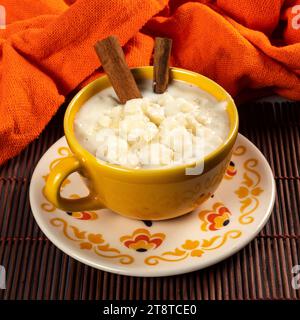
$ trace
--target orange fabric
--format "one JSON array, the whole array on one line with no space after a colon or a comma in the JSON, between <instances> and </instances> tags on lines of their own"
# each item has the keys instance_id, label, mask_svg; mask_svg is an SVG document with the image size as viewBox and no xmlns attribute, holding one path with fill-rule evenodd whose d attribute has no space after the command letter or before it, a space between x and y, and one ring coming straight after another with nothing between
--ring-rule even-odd
<instances>
[{"instance_id":1,"label":"orange fabric","mask_svg":"<svg viewBox=\"0 0 300 320\"><path fill-rule=\"evenodd\" d=\"M31 141L38 136L69 93L81 84L86 83L99 74L96 70L100 65L93 49L93 43L111 34L117 35L124 48L129 65L133 66L150 64L153 47L153 37L158 36L165 36L173 38L172 65L194 70L213 79L223 86L234 96L245 90L272 88L274 92L293 99L300 99L300 28L300 9L294 8L300 1L285 0L219 0L215 1L153 0L119 0L113 1L98 0L2 0L1 5L5 8L7 27L0 31L0 163L17 154Z\"/></svg>"}]
</instances>

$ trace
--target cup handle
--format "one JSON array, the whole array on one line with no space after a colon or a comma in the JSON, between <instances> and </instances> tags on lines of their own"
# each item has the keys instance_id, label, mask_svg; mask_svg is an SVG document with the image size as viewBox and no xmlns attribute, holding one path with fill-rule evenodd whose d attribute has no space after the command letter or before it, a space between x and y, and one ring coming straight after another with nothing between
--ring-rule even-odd
<instances>
[{"instance_id":1,"label":"cup handle","mask_svg":"<svg viewBox=\"0 0 300 320\"><path fill-rule=\"evenodd\" d=\"M105 207L101 203L91 191L89 195L85 197L77 199L71 199L63 198L60 194L61 185L66 178L72 173L80 170L81 165L78 159L73 156L71 156L62 159L51 171L47 179L44 191L47 199L54 205L58 208L65 211L73 212L89 210L95 210L100 209Z\"/></svg>"}]
</instances>

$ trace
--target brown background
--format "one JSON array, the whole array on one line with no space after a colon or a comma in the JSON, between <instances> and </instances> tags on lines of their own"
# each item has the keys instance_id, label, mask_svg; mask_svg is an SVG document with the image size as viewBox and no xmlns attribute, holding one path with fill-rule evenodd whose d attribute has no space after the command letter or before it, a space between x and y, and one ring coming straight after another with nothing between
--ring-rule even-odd
<instances>
[{"instance_id":1,"label":"brown background","mask_svg":"<svg viewBox=\"0 0 300 320\"><path fill-rule=\"evenodd\" d=\"M58 113L38 139L19 155L0 168L0 264L5 266L7 273L7 290L0 290L0 299L300 299L300 290L294 290L291 285L292 274L291 270L293 265L300 264L300 178L299 174L300 148L299 122L300 118L300 103L255 103L241 106L239 110L241 119L240 132L250 139L264 153L272 168L275 176L277 193L275 206L269 222L258 237L236 255L212 267L184 275L160 278L138 278L122 276L100 271L86 266L67 256L49 242L37 226L31 213L28 196L30 179L35 166L45 151L63 135L62 120L65 107L61 108Z\"/></svg>"}]
</instances>

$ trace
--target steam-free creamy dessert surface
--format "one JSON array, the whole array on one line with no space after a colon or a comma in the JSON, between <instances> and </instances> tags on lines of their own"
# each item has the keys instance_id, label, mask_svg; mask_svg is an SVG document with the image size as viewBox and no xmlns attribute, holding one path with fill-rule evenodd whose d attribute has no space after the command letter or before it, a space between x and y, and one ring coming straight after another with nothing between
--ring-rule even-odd
<instances>
[{"instance_id":1,"label":"steam-free creamy dessert surface","mask_svg":"<svg viewBox=\"0 0 300 320\"><path fill-rule=\"evenodd\" d=\"M131 99L124 105L120 105L112 87L106 89L93 96L81 107L76 116L74 125L75 135L82 146L99 159L99 160L132 168L151 168L161 166L187 164L200 160L221 145L229 133L229 118L226 110L227 102L218 102L209 94L192 85L179 81L172 81L167 90L164 94L155 94L152 89L152 82L148 79L139 84L143 99Z\"/></svg>"}]
</instances>

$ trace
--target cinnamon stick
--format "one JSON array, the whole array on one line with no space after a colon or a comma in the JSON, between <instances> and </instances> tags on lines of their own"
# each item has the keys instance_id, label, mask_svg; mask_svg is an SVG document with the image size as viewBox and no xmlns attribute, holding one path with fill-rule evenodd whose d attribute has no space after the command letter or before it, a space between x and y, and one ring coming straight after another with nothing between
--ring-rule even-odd
<instances>
[{"instance_id":1,"label":"cinnamon stick","mask_svg":"<svg viewBox=\"0 0 300 320\"><path fill-rule=\"evenodd\" d=\"M119 43L118 39L114 36L110 36L103 40L96 43L94 47L97 54L104 70L106 73L121 103L124 104L128 100L136 98L143 98L138 88L134 78L126 62L124 53Z\"/></svg>"},{"instance_id":2,"label":"cinnamon stick","mask_svg":"<svg viewBox=\"0 0 300 320\"><path fill-rule=\"evenodd\" d=\"M172 40L167 38L162 38L159 37L155 38L154 61L154 68L153 81L154 79L153 87L155 93L163 93L167 89L169 81L169 61L171 52L172 44Z\"/></svg>"}]
</instances>

